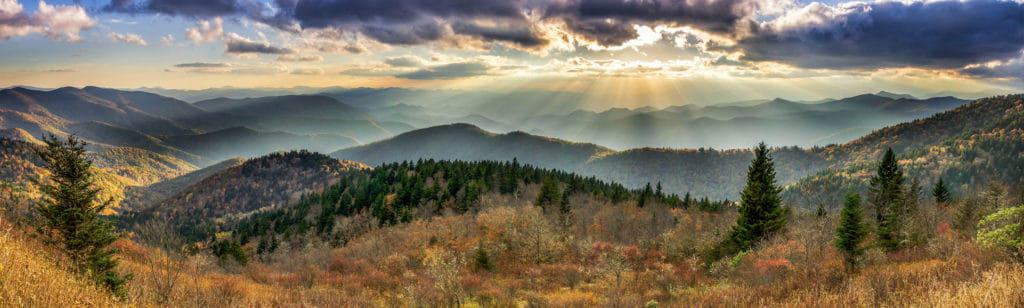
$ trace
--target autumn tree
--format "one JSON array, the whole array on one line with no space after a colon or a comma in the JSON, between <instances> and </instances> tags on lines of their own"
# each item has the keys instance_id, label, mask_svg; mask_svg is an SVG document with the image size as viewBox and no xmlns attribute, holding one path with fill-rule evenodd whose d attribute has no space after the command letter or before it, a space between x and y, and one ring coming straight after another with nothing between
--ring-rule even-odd
<instances>
[{"instance_id":1,"label":"autumn tree","mask_svg":"<svg viewBox=\"0 0 1024 308\"><path fill-rule=\"evenodd\" d=\"M71 135L65 140L52 135L47 135L42 138L46 146L36 152L51 175L49 182L41 183L42 198L37 209L42 219L41 230L53 240L60 243L79 272L91 278L98 284L106 288L116 295L122 297L126 295L125 284L131 276L119 274L116 270L118 262L113 258L117 250L109 247L118 237L113 224L100 214L111 204L112 200L99 201L100 189L96 186L91 162L85 158L85 142Z\"/></svg>"},{"instance_id":2,"label":"autumn tree","mask_svg":"<svg viewBox=\"0 0 1024 308\"><path fill-rule=\"evenodd\" d=\"M776 173L767 146L762 142L754 150L755 157L748 170L747 183L741 194L741 200L737 222L733 230L732 239L740 250L750 249L755 243L783 229L786 223L785 211L781 205L780 188L776 184Z\"/></svg>"},{"instance_id":3,"label":"autumn tree","mask_svg":"<svg viewBox=\"0 0 1024 308\"><path fill-rule=\"evenodd\" d=\"M847 197L840 215L840 220L839 225L836 231L835 246L843 255L847 271L851 272L855 270L857 263L859 257L863 254L864 250L862 243L866 238L868 232L867 227L863 221L863 217L860 195L855 193L849 193Z\"/></svg>"},{"instance_id":4,"label":"autumn tree","mask_svg":"<svg viewBox=\"0 0 1024 308\"><path fill-rule=\"evenodd\" d=\"M877 226L877 234L879 245L889 251L899 249L903 241L901 229L905 211L903 206L905 202L903 173L899 168L894 151L890 147L885 153L879 166L876 175L871 178L870 183L871 200L874 206Z\"/></svg>"}]
</instances>

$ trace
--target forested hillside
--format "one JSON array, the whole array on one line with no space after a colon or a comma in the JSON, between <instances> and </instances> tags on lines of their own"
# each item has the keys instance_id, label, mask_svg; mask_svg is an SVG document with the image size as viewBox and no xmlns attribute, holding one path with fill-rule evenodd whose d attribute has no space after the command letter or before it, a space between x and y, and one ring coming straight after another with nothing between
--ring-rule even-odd
<instances>
[{"instance_id":1,"label":"forested hillside","mask_svg":"<svg viewBox=\"0 0 1024 308\"><path fill-rule=\"evenodd\" d=\"M0 90L0 127L8 137L26 139L23 135L39 138L46 134L75 135L89 142L90 150L97 151L118 147L130 147L172 157L201 168L235 156L254 157L277 151L303 149L326 152L356 145L361 143L388 137L413 128L405 123L375 120L364 112L326 96L284 96L234 100L228 99L213 100L196 105L151 93L90 87L79 88L67 87L46 91L17 87Z\"/></svg>"},{"instance_id":2,"label":"forested hillside","mask_svg":"<svg viewBox=\"0 0 1024 308\"><path fill-rule=\"evenodd\" d=\"M345 149L332 153L334 157L364 162L372 165L424 159L482 161L480 160L510 161L514 158L522 163L545 168L555 168L570 171L592 159L613 152L608 149L597 145L585 143L574 143L556 139L530 135L522 132L499 134L490 133L470 124L451 124L422 129L402 134L390 139L362 146Z\"/></svg>"},{"instance_id":3,"label":"forested hillside","mask_svg":"<svg viewBox=\"0 0 1024 308\"><path fill-rule=\"evenodd\" d=\"M186 162L169 157L133 148L111 148L101 152L89 154L89 158L95 161L96 176L104 198L110 198L115 202L110 210L118 210L129 188L133 186L142 186L169 179L192 171L195 167ZM36 153L40 145L17 140L0 138L0 179L0 195L9 200L21 211L30 210L30 200L39 197L39 188L38 181L46 181L50 174L42 168L42 161Z\"/></svg>"},{"instance_id":4,"label":"forested hillside","mask_svg":"<svg viewBox=\"0 0 1024 308\"><path fill-rule=\"evenodd\" d=\"M595 177L602 180L619 183L633 189L660 182L667 193L690 194L718 199L736 198L740 191L747 164L754 155L748 150L680 149L641 148L619 152L591 144L575 143L518 132L494 134L468 124L455 124L418 130L376 143L346 149L333 153L334 157L364 162L375 165L391 162L412 161L419 159L510 161L516 159L522 163ZM789 183L823 168L828 163L813 152L793 147L776 149L776 157L781 182Z\"/></svg>"},{"instance_id":5,"label":"forested hillside","mask_svg":"<svg viewBox=\"0 0 1024 308\"><path fill-rule=\"evenodd\" d=\"M160 202L177 194L178 193L207 178L226 169L243 164L246 160L242 158L233 158L221 162L195 171L172 178L143 186L137 186L129 187L125 193L125 199L123 203L125 210L134 211L143 211L148 209L153 206L158 206Z\"/></svg>"},{"instance_id":6,"label":"forested hillside","mask_svg":"<svg viewBox=\"0 0 1024 308\"><path fill-rule=\"evenodd\" d=\"M341 175L349 171L364 168L360 163L340 161L321 154L304 151L292 151L275 153L246 161L240 165L228 168L210 175L154 206L150 207L139 213L133 219L142 220L155 219L172 221L182 233L188 234L210 227L204 223L215 220L247 215L254 211L271 209L295 203L301 196L326 189L338 181Z\"/></svg>"},{"instance_id":7,"label":"forested hillside","mask_svg":"<svg viewBox=\"0 0 1024 308\"><path fill-rule=\"evenodd\" d=\"M787 193L789 199L802 204L817 204L836 205L841 190L850 189L865 191L869 176L884 151L891 147L898 154L900 165L907 170L908 176L917 180L925 187L931 187L940 177L958 192L966 194L986 189L990 183L1008 186L1013 191L1024 191L1024 166L1021 162L1024 156L1024 95L1010 95L980 99L968 105L927 118L882 129L850 143L823 149L822 154L831 161L831 166L826 170L804 179L790 187Z\"/></svg>"}]
</instances>

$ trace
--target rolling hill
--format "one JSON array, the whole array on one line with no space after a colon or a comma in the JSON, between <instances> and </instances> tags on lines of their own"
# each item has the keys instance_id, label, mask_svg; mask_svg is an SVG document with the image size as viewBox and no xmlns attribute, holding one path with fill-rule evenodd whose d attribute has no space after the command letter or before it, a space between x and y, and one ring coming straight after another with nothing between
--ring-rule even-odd
<instances>
[{"instance_id":1,"label":"rolling hill","mask_svg":"<svg viewBox=\"0 0 1024 308\"><path fill-rule=\"evenodd\" d=\"M788 199L804 204L824 203L827 207L837 205L842 188L865 191L868 181L885 149L891 147L898 154L899 162L909 178L916 178L927 188L941 177L960 194L971 193L985 188L990 183L1005 185L1012 191L1024 192L1024 166L1021 162L1024 151L1024 95L1009 95L980 99L970 104L926 118L881 129L849 143L822 149L821 154L831 162L828 169L801 180L787 189L786 195Z\"/></svg>"},{"instance_id":2,"label":"rolling hill","mask_svg":"<svg viewBox=\"0 0 1024 308\"><path fill-rule=\"evenodd\" d=\"M761 141L778 146L809 146L843 143L878 128L924 117L962 105L968 101L950 97L940 97L921 100L909 98L893 98L868 94L848 98L811 103L802 103L779 99L753 105L706 106L702 107L692 105L653 110L613 108L600 113L579 111L566 115L539 115L506 123L520 123L520 128L537 134L570 140L592 142L618 149L645 147L693 148L698 147L729 148L744 148Z\"/></svg>"},{"instance_id":3,"label":"rolling hill","mask_svg":"<svg viewBox=\"0 0 1024 308\"><path fill-rule=\"evenodd\" d=\"M141 91L126 91L94 87L74 88L68 87L51 90L40 90L17 87L0 90L0 128L12 137L29 140L20 135L39 137L46 133L59 135L76 135L89 142L93 151L100 151L111 148L130 147L170 156L198 166L203 166L236 156L254 157L280 150L307 149L319 151L331 151L361 143L348 135L373 140L392 136L397 132L409 130L411 126L394 122L377 122L361 110L346 105L326 96L306 95L281 96L250 99L221 99L204 102L194 105L175 99Z\"/></svg>"},{"instance_id":4,"label":"rolling hill","mask_svg":"<svg viewBox=\"0 0 1024 308\"><path fill-rule=\"evenodd\" d=\"M205 222L223 218L248 215L256 211L271 209L296 202L303 195L320 191L337 182L342 173L354 169L365 168L359 163L336 160L325 155L303 151L280 152L248 160L242 164L214 172L184 189L178 190L176 194L154 206L143 209L137 216L142 220L156 218L171 221L186 234L197 232L210 227Z\"/></svg>"},{"instance_id":5,"label":"rolling hill","mask_svg":"<svg viewBox=\"0 0 1024 308\"><path fill-rule=\"evenodd\" d=\"M662 182L666 192L683 194L688 192L698 196L706 196L715 199L735 198L742 187L746 167L753 155L749 150L677 150L645 148L619 152L592 144L576 143L517 132L505 134L494 134L468 124L455 124L417 130L375 143L341 150L330 154L338 158L365 162L374 166L389 162L414 161L420 159L463 160L472 161L486 160L509 161L516 159L521 163L566 171L624 184L628 187L638 188L648 183ZM825 167L826 162L814 154L795 148L781 148L776 153L780 179L788 183Z\"/></svg>"},{"instance_id":6,"label":"rolling hill","mask_svg":"<svg viewBox=\"0 0 1024 308\"><path fill-rule=\"evenodd\" d=\"M515 158L523 163L545 168L556 168L564 170L572 170L593 158L613 152L606 148L592 144L567 142L561 140L530 135L522 132L499 134L490 133L470 124L449 124L408 132L387 140L337 151L330 155L338 158L359 161L374 165L389 162L411 161L419 159L462 160L486 160L509 161Z\"/></svg>"},{"instance_id":7,"label":"rolling hill","mask_svg":"<svg viewBox=\"0 0 1024 308\"><path fill-rule=\"evenodd\" d=\"M901 161L913 176L919 177L923 184L929 185L940 175L958 186L975 187L977 183L995 181L1011 185L1021 185L1021 132L1020 95L984 99L926 118L881 129L848 143L820 148L802 149L794 147L776 148L773 153L781 184L790 185L788 196L802 195L808 198L790 200L805 204L818 203L815 191L839 191L838 187L863 187L873 165L887 147L892 147L905 158ZM743 177L752 155L748 150L717 150L711 149L681 150L646 148L618 151L516 132L504 135L489 133L467 123L417 130L392 139L336 152L331 155L339 158L362 160L375 165L385 162L410 161L422 158L472 160L510 160L573 172L623 184L633 188L660 181L668 192L687 193L721 199L736 198L743 184ZM899 103L915 111L922 105L938 104L944 106L959 104L956 99L920 100L910 101L906 98L892 99L874 95L820 104L871 105L879 108ZM839 204L835 196L828 196L826 204Z\"/></svg>"},{"instance_id":8,"label":"rolling hill","mask_svg":"<svg viewBox=\"0 0 1024 308\"><path fill-rule=\"evenodd\" d=\"M313 151L323 151L357 145L357 141L346 136L324 134L318 135L299 135L283 132L268 132L258 131L245 127L235 127L206 133L191 135L180 135L163 137L163 142L172 146L191 153L195 153L210 162L220 161L237 156L250 157L256 157L272 152L299 149L305 149Z\"/></svg>"},{"instance_id":9,"label":"rolling hill","mask_svg":"<svg viewBox=\"0 0 1024 308\"><path fill-rule=\"evenodd\" d=\"M126 190L133 186L141 186L172 178L192 171L195 167L189 163L171 157L133 148L112 148L97 152L91 152L87 155L94 163L97 185L102 190L101 198L111 198L114 202L109 210L113 212L119 210L125 197ZM40 145L23 141L4 138L0 138L0 176L0 183L5 184L0 188L3 198L15 199L15 208L10 210L23 214L30 210L30 201L40 197L38 181L44 181L50 176L36 152Z\"/></svg>"},{"instance_id":10,"label":"rolling hill","mask_svg":"<svg viewBox=\"0 0 1024 308\"><path fill-rule=\"evenodd\" d=\"M125 193L125 200L122 202L124 210L136 212L144 211L164 200L215 174L232 167L238 166L244 163L246 159L238 158L233 158L221 162L192 172L144 186L133 186L128 188Z\"/></svg>"},{"instance_id":11,"label":"rolling hill","mask_svg":"<svg viewBox=\"0 0 1024 308\"><path fill-rule=\"evenodd\" d=\"M320 95L290 95L286 96L276 96L240 99L220 98L195 102L194 106L210 112L228 113L241 116L254 117L282 116L343 119L364 119L368 116L361 110L347 105L331 97Z\"/></svg>"}]
</instances>

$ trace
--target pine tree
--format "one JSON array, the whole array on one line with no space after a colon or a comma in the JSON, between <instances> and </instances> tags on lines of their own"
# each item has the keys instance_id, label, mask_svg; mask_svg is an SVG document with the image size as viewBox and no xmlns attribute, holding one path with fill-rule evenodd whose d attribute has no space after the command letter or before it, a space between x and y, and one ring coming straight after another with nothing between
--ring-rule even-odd
<instances>
[{"instance_id":1,"label":"pine tree","mask_svg":"<svg viewBox=\"0 0 1024 308\"><path fill-rule=\"evenodd\" d=\"M976 225L978 213L978 206L976 201L972 200L968 200L961 203L954 217L954 227L966 234L972 234Z\"/></svg>"},{"instance_id":2,"label":"pine tree","mask_svg":"<svg viewBox=\"0 0 1024 308\"><path fill-rule=\"evenodd\" d=\"M639 197L637 202L637 206L641 208L644 207L653 194L651 186L649 182L648 182L645 187L642 191Z\"/></svg>"},{"instance_id":3,"label":"pine tree","mask_svg":"<svg viewBox=\"0 0 1024 308\"><path fill-rule=\"evenodd\" d=\"M755 156L748 170L748 177L746 185L741 195L741 201L737 223L733 230L732 239L740 250L750 249L755 243L783 229L786 223L785 211L782 207L780 194L781 188L776 185L776 173L767 146L762 142L754 150Z\"/></svg>"},{"instance_id":4,"label":"pine tree","mask_svg":"<svg viewBox=\"0 0 1024 308\"><path fill-rule=\"evenodd\" d=\"M77 269L121 298L126 295L124 287L131 275L122 275L116 272L117 262L114 258L117 249L108 248L117 238L113 224L100 215L113 201L98 202L100 190L96 186L92 169L92 162L85 158L85 149L86 143L72 136L63 141L52 134L42 137L46 147L37 151L51 175L50 181L42 184L41 191L43 195L38 211L43 220L42 230L54 240L60 242Z\"/></svg>"},{"instance_id":5,"label":"pine tree","mask_svg":"<svg viewBox=\"0 0 1024 308\"><path fill-rule=\"evenodd\" d=\"M841 212L839 225L836 231L835 247L843 254L847 270L851 272L855 270L858 258L863 254L864 250L861 244L866 238L868 232L867 227L863 222L860 195L855 193L850 193L847 197L843 208Z\"/></svg>"},{"instance_id":6,"label":"pine tree","mask_svg":"<svg viewBox=\"0 0 1024 308\"><path fill-rule=\"evenodd\" d=\"M936 203L940 205L946 205L952 201L952 195L949 189L942 178L940 177L934 186L932 191L932 195L934 198Z\"/></svg>"},{"instance_id":7,"label":"pine tree","mask_svg":"<svg viewBox=\"0 0 1024 308\"><path fill-rule=\"evenodd\" d=\"M561 201L559 191L559 183L555 180L547 176L542 182L541 189L536 202L536 206L540 206L546 210L547 206L557 204Z\"/></svg>"},{"instance_id":8,"label":"pine tree","mask_svg":"<svg viewBox=\"0 0 1024 308\"><path fill-rule=\"evenodd\" d=\"M870 179L873 206L874 204L879 245L889 251L899 249L903 241L901 229L906 210L904 209L905 197L903 192L904 176L898 165L894 152L889 148L884 155L882 161L879 165L876 175Z\"/></svg>"}]
</instances>

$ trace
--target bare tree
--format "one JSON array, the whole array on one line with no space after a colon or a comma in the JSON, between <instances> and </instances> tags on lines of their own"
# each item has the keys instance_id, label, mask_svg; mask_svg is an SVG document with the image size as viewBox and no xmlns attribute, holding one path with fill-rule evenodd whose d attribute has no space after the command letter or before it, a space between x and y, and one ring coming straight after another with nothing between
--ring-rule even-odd
<instances>
[{"instance_id":1,"label":"bare tree","mask_svg":"<svg viewBox=\"0 0 1024 308\"><path fill-rule=\"evenodd\" d=\"M184 253L185 242L170 225L162 221L151 220L138 228L137 235L142 242L157 249L158 253L152 257L151 262L146 263L148 272L147 279L152 286L155 293L156 299L159 303L167 303L173 295L183 271L185 262Z\"/></svg>"}]
</instances>

